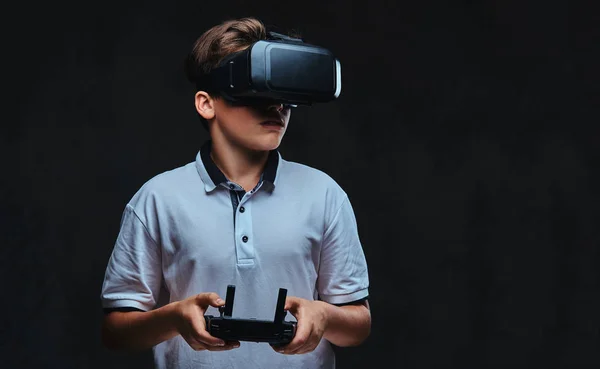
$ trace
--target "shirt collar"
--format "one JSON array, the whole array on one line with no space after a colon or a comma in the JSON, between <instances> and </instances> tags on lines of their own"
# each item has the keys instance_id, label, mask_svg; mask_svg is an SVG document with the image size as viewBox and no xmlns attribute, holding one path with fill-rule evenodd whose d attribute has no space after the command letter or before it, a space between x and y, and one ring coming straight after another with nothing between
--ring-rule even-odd
<instances>
[{"instance_id":1,"label":"shirt collar","mask_svg":"<svg viewBox=\"0 0 600 369\"><path fill-rule=\"evenodd\" d=\"M208 139L202 146L196 157L196 166L199 174L205 186L205 190L209 192L213 191L219 184L227 184L230 182L216 165L210 156L212 144L212 140ZM274 189L277 172L279 165L280 155L278 150L270 150L264 172L262 173L260 182L262 182L262 187L266 189L271 193Z\"/></svg>"}]
</instances>

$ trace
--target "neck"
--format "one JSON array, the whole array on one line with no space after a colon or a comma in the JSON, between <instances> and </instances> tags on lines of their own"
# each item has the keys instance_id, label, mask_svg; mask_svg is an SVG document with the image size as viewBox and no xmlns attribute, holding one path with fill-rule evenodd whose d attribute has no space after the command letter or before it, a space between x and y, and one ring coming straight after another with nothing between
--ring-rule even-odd
<instances>
[{"instance_id":1,"label":"neck","mask_svg":"<svg viewBox=\"0 0 600 369\"><path fill-rule=\"evenodd\" d=\"M247 192L256 186L265 167L269 153L268 151L255 151L233 144L226 140L214 139L213 137L212 142L211 157L215 164L228 179L242 186Z\"/></svg>"}]
</instances>

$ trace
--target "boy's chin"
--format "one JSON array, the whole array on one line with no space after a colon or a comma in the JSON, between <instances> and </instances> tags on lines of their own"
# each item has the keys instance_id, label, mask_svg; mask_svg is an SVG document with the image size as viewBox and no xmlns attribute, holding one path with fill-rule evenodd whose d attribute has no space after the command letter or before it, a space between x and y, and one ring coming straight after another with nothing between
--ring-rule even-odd
<instances>
[{"instance_id":1,"label":"boy's chin","mask_svg":"<svg viewBox=\"0 0 600 369\"><path fill-rule=\"evenodd\" d=\"M255 151L271 151L277 149L280 145L281 141L282 140L273 138L268 138L270 139L257 140L251 144L251 149Z\"/></svg>"}]
</instances>

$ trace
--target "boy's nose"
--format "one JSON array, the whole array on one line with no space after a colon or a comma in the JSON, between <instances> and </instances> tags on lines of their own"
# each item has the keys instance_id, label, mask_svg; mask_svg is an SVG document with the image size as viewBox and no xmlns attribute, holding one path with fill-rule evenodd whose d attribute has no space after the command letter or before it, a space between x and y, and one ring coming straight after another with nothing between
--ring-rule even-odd
<instances>
[{"instance_id":1,"label":"boy's nose","mask_svg":"<svg viewBox=\"0 0 600 369\"><path fill-rule=\"evenodd\" d=\"M270 105L269 106L269 110L277 110L275 111L281 112L283 109L283 104L281 103L275 103Z\"/></svg>"}]
</instances>

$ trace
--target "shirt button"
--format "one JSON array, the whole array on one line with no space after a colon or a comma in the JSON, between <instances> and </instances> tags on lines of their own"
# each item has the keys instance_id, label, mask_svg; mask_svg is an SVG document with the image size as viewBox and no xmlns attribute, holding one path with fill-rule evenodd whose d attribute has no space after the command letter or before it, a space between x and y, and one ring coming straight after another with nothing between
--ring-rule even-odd
<instances>
[{"instance_id":1,"label":"shirt button","mask_svg":"<svg viewBox=\"0 0 600 369\"><path fill-rule=\"evenodd\" d=\"M243 236L242 239L242 240L245 244L248 240L248 237L247 236Z\"/></svg>"},{"instance_id":2,"label":"shirt button","mask_svg":"<svg viewBox=\"0 0 600 369\"><path fill-rule=\"evenodd\" d=\"M234 184L230 184L229 186L231 190L232 188L232 191L235 187L235 185Z\"/></svg>"},{"instance_id":3,"label":"shirt button","mask_svg":"<svg viewBox=\"0 0 600 369\"><path fill-rule=\"evenodd\" d=\"M242 213L246 212L245 211L245 209L242 205L242 207L240 207L239 211Z\"/></svg>"}]
</instances>

